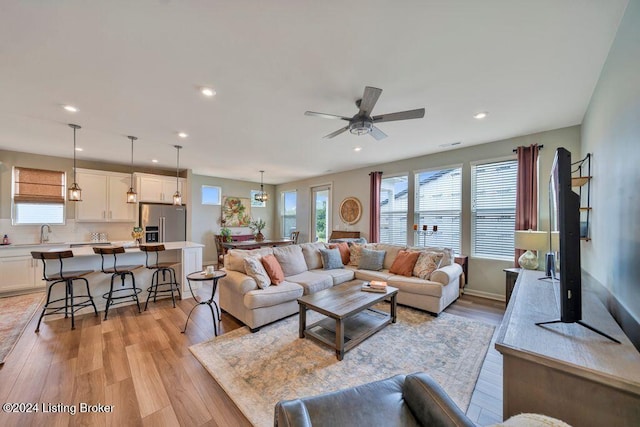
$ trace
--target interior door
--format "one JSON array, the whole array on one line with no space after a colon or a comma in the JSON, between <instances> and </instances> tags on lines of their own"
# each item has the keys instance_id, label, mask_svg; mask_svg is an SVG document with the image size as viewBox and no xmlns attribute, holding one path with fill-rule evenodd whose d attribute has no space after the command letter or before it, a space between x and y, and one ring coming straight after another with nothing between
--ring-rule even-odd
<instances>
[{"instance_id":1,"label":"interior door","mask_svg":"<svg viewBox=\"0 0 640 427\"><path fill-rule=\"evenodd\" d=\"M311 212L312 216L311 221L311 241L327 242L330 235L331 225L331 185L324 185L311 188L311 195L312 207Z\"/></svg>"}]
</instances>

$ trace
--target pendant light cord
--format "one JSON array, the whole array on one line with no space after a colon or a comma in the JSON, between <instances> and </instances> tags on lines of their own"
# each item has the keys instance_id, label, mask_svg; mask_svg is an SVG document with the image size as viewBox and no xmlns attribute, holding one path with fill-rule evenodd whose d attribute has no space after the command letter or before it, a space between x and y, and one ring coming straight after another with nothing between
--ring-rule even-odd
<instances>
[{"instance_id":1,"label":"pendant light cord","mask_svg":"<svg viewBox=\"0 0 640 427\"><path fill-rule=\"evenodd\" d=\"M74 146L74 155L73 174L73 179L74 185L77 181L76 180L76 128L77 127L73 126L73 130Z\"/></svg>"}]
</instances>

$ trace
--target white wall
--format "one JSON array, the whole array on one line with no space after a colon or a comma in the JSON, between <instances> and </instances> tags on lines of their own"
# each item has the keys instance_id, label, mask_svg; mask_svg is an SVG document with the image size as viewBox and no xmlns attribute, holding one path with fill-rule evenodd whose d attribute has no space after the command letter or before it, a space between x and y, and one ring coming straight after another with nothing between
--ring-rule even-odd
<instances>
[{"instance_id":1,"label":"white wall","mask_svg":"<svg viewBox=\"0 0 640 427\"><path fill-rule=\"evenodd\" d=\"M379 170L387 176L459 164L463 165L463 203L462 250L464 254L470 254L470 224L471 220L470 207L471 201L470 162L481 160L489 160L514 155L512 151L517 146L536 143L544 145L544 149L540 152L540 229L548 229L548 176L556 148L562 146L571 151L577 159L580 155L580 126L566 128L529 135L398 161L340 173L336 173L276 186L278 197L284 191L297 190L297 228L301 231L300 242L309 240L311 213L311 187L332 182L333 192L331 215L334 229L360 231L363 236L368 238L369 219L370 215L369 202L369 172ZM513 266L512 262L474 258L470 258L468 292L494 298L503 298L505 293L505 278L502 269ZM348 226L340 221L338 210L341 201L348 196L355 196L362 202L363 208L362 220L352 226ZM409 176L409 193L413 194L413 177ZM280 233L280 225L278 220L276 233ZM277 213L281 209L278 199ZM412 210L412 200L408 209Z\"/></svg>"},{"instance_id":2,"label":"white wall","mask_svg":"<svg viewBox=\"0 0 640 427\"><path fill-rule=\"evenodd\" d=\"M640 186L640 0L630 0L626 11L594 92L583 122L582 141L582 151L593 153L592 168L592 210L591 242L582 244L582 268L608 289L617 301L635 320L636 324L640 321L640 198L639 192ZM635 332L640 338L640 331Z\"/></svg>"}]
</instances>

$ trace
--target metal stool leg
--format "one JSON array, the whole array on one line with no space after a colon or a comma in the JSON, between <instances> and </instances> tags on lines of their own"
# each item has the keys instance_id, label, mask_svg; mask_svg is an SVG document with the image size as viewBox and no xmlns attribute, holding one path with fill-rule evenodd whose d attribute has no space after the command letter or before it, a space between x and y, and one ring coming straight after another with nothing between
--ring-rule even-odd
<instances>
[{"instance_id":1,"label":"metal stool leg","mask_svg":"<svg viewBox=\"0 0 640 427\"><path fill-rule=\"evenodd\" d=\"M138 309L139 313L141 312L140 307L139 299L138 298L138 294L135 283L135 277L132 271L127 274L130 274L131 278L133 295L135 299Z\"/></svg>"},{"instance_id":2,"label":"metal stool leg","mask_svg":"<svg viewBox=\"0 0 640 427\"><path fill-rule=\"evenodd\" d=\"M83 280L85 283L87 291L87 295L94 309L95 316L97 317L98 315L97 307L96 306L90 291L88 280L84 278L80 278L79 280Z\"/></svg>"},{"instance_id":3,"label":"metal stool leg","mask_svg":"<svg viewBox=\"0 0 640 427\"><path fill-rule=\"evenodd\" d=\"M112 302L114 281L115 275L114 273L111 277L110 289L106 303L104 320L107 320L108 314L108 310Z\"/></svg>"},{"instance_id":4,"label":"metal stool leg","mask_svg":"<svg viewBox=\"0 0 640 427\"><path fill-rule=\"evenodd\" d=\"M70 298L71 314L71 321L72 325L71 330L75 330L74 302L73 285L73 280L69 279L66 280L66 285L69 291Z\"/></svg>"},{"instance_id":5,"label":"metal stool leg","mask_svg":"<svg viewBox=\"0 0 640 427\"><path fill-rule=\"evenodd\" d=\"M47 295L47 299L44 305L40 316L38 322L35 332L39 332L40 325L43 318L47 309L49 302L50 304L51 293L53 286L59 282L54 282L49 285Z\"/></svg>"}]
</instances>

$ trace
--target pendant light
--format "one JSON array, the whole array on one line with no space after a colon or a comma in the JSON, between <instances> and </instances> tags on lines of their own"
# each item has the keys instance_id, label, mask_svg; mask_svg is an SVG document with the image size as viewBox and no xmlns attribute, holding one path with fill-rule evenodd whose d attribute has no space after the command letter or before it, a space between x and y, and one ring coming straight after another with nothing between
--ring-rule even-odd
<instances>
[{"instance_id":1,"label":"pendant light","mask_svg":"<svg viewBox=\"0 0 640 427\"><path fill-rule=\"evenodd\" d=\"M73 181L72 185L68 189L68 201L82 201L81 189L77 183L76 178L76 130L81 128L81 126L74 124L69 124L67 125L73 129L73 139L74 143L73 158Z\"/></svg>"},{"instance_id":2,"label":"pendant light","mask_svg":"<svg viewBox=\"0 0 640 427\"><path fill-rule=\"evenodd\" d=\"M137 203L137 194L133 187L133 158L134 160L133 151L134 141L138 139L137 137L133 136L127 136L131 141L131 156L130 179L130 187L126 194L127 194L127 203L132 204Z\"/></svg>"},{"instance_id":3,"label":"pendant light","mask_svg":"<svg viewBox=\"0 0 640 427\"><path fill-rule=\"evenodd\" d=\"M173 205L178 206L182 204L182 198L181 194L179 190L179 152L182 147L183 146L178 145L174 145L177 151L177 158L176 179L176 191L173 196Z\"/></svg>"},{"instance_id":4,"label":"pendant light","mask_svg":"<svg viewBox=\"0 0 640 427\"><path fill-rule=\"evenodd\" d=\"M269 197L267 193L264 190L263 182L263 178L264 170L261 170L260 173L261 173L261 177L260 192L254 196L255 200L259 202L263 203L267 201Z\"/></svg>"}]
</instances>

